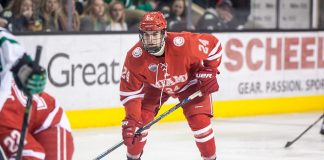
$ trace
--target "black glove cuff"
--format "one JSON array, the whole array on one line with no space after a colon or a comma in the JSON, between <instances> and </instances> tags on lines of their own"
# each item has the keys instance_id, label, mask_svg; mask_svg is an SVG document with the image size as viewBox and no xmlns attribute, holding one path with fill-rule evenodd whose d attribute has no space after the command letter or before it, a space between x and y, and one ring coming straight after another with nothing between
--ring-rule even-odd
<instances>
[{"instance_id":1,"label":"black glove cuff","mask_svg":"<svg viewBox=\"0 0 324 160\"><path fill-rule=\"evenodd\" d=\"M11 69L12 73L13 73L13 77L19 89L23 91L24 93L28 93L27 90L26 86L27 80L32 74L34 72L32 66L32 61L30 57L26 54L24 54L21 58L17 60L17 61L13 66Z\"/></svg>"}]
</instances>

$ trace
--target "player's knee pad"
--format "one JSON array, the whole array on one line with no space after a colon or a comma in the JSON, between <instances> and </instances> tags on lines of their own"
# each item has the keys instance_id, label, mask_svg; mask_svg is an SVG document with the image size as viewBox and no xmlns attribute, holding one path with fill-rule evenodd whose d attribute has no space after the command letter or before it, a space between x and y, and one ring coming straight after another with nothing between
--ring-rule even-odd
<instances>
[{"instance_id":1,"label":"player's knee pad","mask_svg":"<svg viewBox=\"0 0 324 160\"><path fill-rule=\"evenodd\" d=\"M63 159L64 157L68 160L72 160L72 156L74 151L74 147L73 138L71 132L70 132L65 129L61 127L57 126L58 127L51 127L41 132L36 134L35 137L40 144L42 145L45 150L46 158L46 160L50 160Z\"/></svg>"},{"instance_id":2,"label":"player's knee pad","mask_svg":"<svg viewBox=\"0 0 324 160\"><path fill-rule=\"evenodd\" d=\"M188 123L190 127L194 134L194 136L196 140L196 142L204 142L209 140L210 139L214 138L213 130L212 127L211 120L209 116L205 114L199 114L191 116L188 119Z\"/></svg>"}]
</instances>

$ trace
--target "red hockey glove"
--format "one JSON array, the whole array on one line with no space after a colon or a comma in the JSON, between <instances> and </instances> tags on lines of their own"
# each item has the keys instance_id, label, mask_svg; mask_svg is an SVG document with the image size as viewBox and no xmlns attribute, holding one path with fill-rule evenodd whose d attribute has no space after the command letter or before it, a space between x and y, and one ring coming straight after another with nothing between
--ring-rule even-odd
<instances>
[{"instance_id":1,"label":"red hockey glove","mask_svg":"<svg viewBox=\"0 0 324 160\"><path fill-rule=\"evenodd\" d=\"M216 76L220 72L216 69L205 67L196 72L196 77L198 80L198 88L202 93L203 94L209 94L218 91L219 87Z\"/></svg>"},{"instance_id":2,"label":"red hockey glove","mask_svg":"<svg viewBox=\"0 0 324 160\"><path fill-rule=\"evenodd\" d=\"M143 126L142 122L139 122L133 119L129 119L127 118L122 121L122 135L124 142L125 145L128 146L134 145L140 141L141 139L141 135L135 135L136 130L141 127Z\"/></svg>"}]
</instances>

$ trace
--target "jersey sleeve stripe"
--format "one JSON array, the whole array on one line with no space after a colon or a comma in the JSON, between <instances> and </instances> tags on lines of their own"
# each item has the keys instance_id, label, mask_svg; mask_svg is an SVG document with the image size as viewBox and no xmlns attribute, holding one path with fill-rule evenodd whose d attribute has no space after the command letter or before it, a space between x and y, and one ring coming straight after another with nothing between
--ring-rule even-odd
<instances>
[{"instance_id":1,"label":"jersey sleeve stripe","mask_svg":"<svg viewBox=\"0 0 324 160\"><path fill-rule=\"evenodd\" d=\"M190 81L179 91L176 93L180 93L184 91L190 87L191 86L199 82L198 81L197 79L194 79Z\"/></svg>"},{"instance_id":2,"label":"jersey sleeve stripe","mask_svg":"<svg viewBox=\"0 0 324 160\"><path fill-rule=\"evenodd\" d=\"M53 120L57 114L59 110L60 107L59 107L57 103L55 103L55 107L53 111L49 114L44 122L41 127L37 129L34 133L35 134L36 134L48 128L51 124Z\"/></svg>"},{"instance_id":3,"label":"jersey sleeve stripe","mask_svg":"<svg viewBox=\"0 0 324 160\"><path fill-rule=\"evenodd\" d=\"M45 158L45 154L43 152L39 152L31 150L25 150L25 148L22 152L22 156L25 157L33 157L39 159L44 159Z\"/></svg>"},{"instance_id":4,"label":"jersey sleeve stripe","mask_svg":"<svg viewBox=\"0 0 324 160\"><path fill-rule=\"evenodd\" d=\"M212 56L207 58L208 61L214 60L222 56L222 51L221 51L216 54Z\"/></svg>"},{"instance_id":5,"label":"jersey sleeve stripe","mask_svg":"<svg viewBox=\"0 0 324 160\"><path fill-rule=\"evenodd\" d=\"M62 112L62 115L59 123L58 124L59 126L70 132L72 132L71 127L69 121L65 112Z\"/></svg>"},{"instance_id":6,"label":"jersey sleeve stripe","mask_svg":"<svg viewBox=\"0 0 324 160\"><path fill-rule=\"evenodd\" d=\"M17 44L18 42L16 40L7 38L8 37L4 37L0 38L0 48L4 42L8 42L13 44Z\"/></svg>"},{"instance_id":7,"label":"jersey sleeve stripe","mask_svg":"<svg viewBox=\"0 0 324 160\"><path fill-rule=\"evenodd\" d=\"M131 92L126 92L120 91L120 96L130 96L140 94L138 93L142 92L142 91L144 87L144 83L141 88L139 90Z\"/></svg>"},{"instance_id":8,"label":"jersey sleeve stripe","mask_svg":"<svg viewBox=\"0 0 324 160\"><path fill-rule=\"evenodd\" d=\"M135 95L129 96L121 101L121 102L123 105L129 101L130 100L137 98L144 98L144 94L139 94Z\"/></svg>"},{"instance_id":9,"label":"jersey sleeve stripe","mask_svg":"<svg viewBox=\"0 0 324 160\"><path fill-rule=\"evenodd\" d=\"M212 56L218 52L216 51L218 51L221 44L219 41L208 55L209 57Z\"/></svg>"}]
</instances>

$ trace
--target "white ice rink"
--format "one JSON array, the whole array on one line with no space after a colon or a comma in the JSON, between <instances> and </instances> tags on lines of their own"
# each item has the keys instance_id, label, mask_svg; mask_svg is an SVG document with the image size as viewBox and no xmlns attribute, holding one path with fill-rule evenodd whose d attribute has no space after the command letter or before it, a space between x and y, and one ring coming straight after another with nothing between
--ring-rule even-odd
<instances>
[{"instance_id":1,"label":"white ice rink","mask_svg":"<svg viewBox=\"0 0 324 160\"><path fill-rule=\"evenodd\" d=\"M311 124L317 120L321 116L322 112L311 112L313 113L291 114L235 118L225 118L227 119L218 118L213 121L217 147L217 152L218 160L324 160L324 136L319 134L320 126L322 120L288 149L283 148L286 142L292 140L307 128ZM141 160L199 160L201 159L193 138L192 133L185 122L163 123L158 122L150 130L148 140ZM78 160L91 160L104 151L117 143L121 141L120 127L111 127L109 128L85 129L74 130L75 153L73 159ZM103 159L114 160L125 160L125 147L121 146Z\"/></svg>"}]
</instances>

